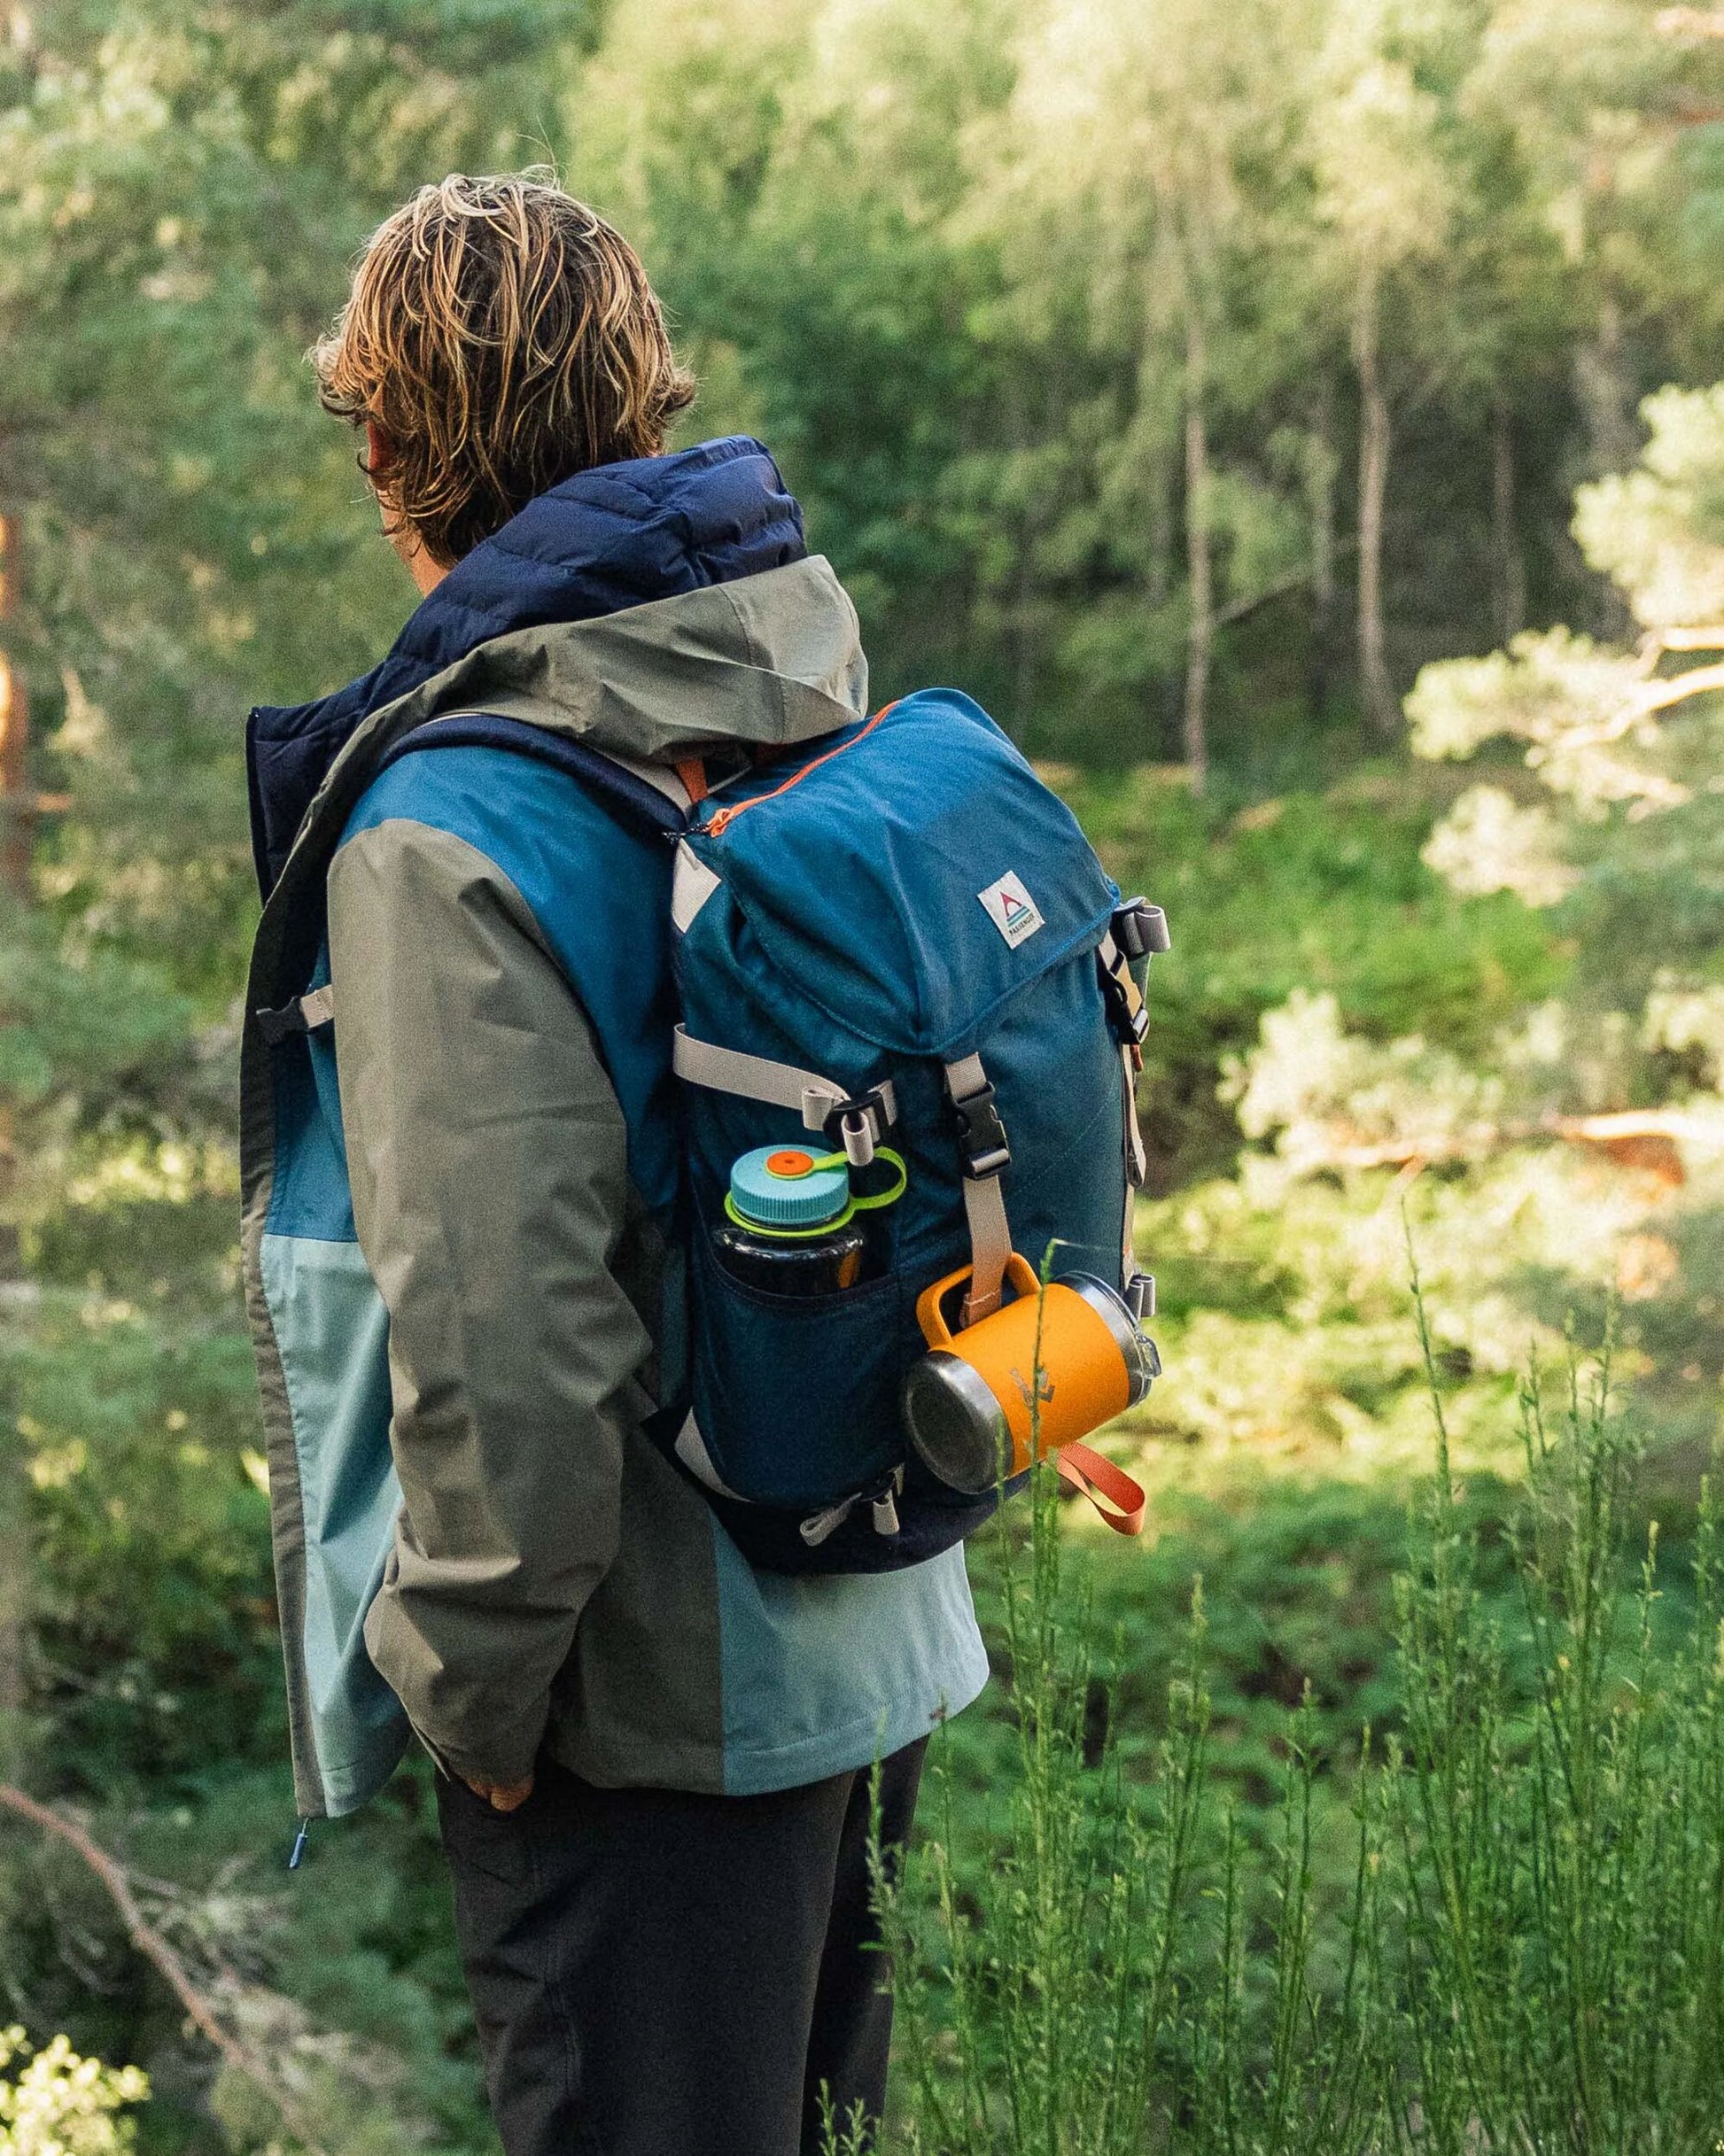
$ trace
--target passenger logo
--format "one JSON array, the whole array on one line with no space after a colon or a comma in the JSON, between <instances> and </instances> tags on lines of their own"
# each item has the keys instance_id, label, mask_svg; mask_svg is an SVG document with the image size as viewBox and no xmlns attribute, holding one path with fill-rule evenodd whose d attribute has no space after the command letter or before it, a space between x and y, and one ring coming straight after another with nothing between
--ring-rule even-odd
<instances>
[{"instance_id":1,"label":"passenger logo","mask_svg":"<svg viewBox=\"0 0 1724 2156\"><path fill-rule=\"evenodd\" d=\"M1009 872L976 895L1006 943L1014 949L1044 926L1044 919L1017 873Z\"/></svg>"}]
</instances>

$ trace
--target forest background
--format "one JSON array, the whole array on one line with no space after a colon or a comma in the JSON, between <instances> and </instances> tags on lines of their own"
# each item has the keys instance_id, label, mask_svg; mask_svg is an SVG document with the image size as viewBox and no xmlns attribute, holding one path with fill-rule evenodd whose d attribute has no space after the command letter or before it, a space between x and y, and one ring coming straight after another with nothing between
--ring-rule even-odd
<instances>
[{"instance_id":1,"label":"forest background","mask_svg":"<svg viewBox=\"0 0 1724 2156\"><path fill-rule=\"evenodd\" d=\"M329 2151L489 2150L423 1770L406 1772L365 1819L319 1833L296 1875L252 1369L237 1300L233 1123L239 985L255 907L241 745L249 705L307 697L371 663L409 603L342 431L318 413L304 360L375 221L423 180L549 159L637 241L703 387L688 437L746 429L769 442L863 614L877 700L938 679L978 694L1075 803L1119 881L1168 907L1176 950L1156 966L1145 1103L1154 1162L1139 1242L1161 1279L1166 1379L1115 1445L1155 1493L1151 1544L1117 1550L1067 1524L1119 1642L1116 1723L1143 1745L1157 1732L1192 1573L1207 1580L1215 1764L1257 1833L1307 1685L1322 1771L1396 1714L1394 1582L1430 1434L1405 1287L1404 1217L1419 1245L1464 1503L1488 1527L1520 1470L1505 1415L1526 1350L1596 1333L1613 1299L1647 1456L1642 1501L1677 1540L1691 1532L1724 1383L1724 818L1718 752L1724 565L1724 16L1615 0L0 0L0 636L12 657L0 973L0 1774L120 1857L140 1919L214 2005L229 2053L198 2037L75 1848L0 1817L0 2020L151 2071L140 2146L205 2154L293 2144L250 2059L313 2108ZM1006 1725L998 1707L954 1733L958 1802L982 1822Z\"/></svg>"}]
</instances>

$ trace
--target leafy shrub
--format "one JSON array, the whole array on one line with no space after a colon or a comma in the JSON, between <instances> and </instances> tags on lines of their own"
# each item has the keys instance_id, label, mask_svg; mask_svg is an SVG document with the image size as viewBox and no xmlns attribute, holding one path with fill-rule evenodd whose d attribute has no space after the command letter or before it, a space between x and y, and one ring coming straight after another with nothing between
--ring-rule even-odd
<instances>
[{"instance_id":1,"label":"leafy shrub","mask_svg":"<svg viewBox=\"0 0 1724 2156\"><path fill-rule=\"evenodd\" d=\"M1211 1764L1200 1586L1154 1760L1124 1759L1096 1656L1087 1585L1063 1578L1055 1477L1044 1468L1019 1544L1005 1547L1002 1599L1015 1746L986 1836L986 1865L971 1865L948 1757L936 1756L926 1834L899 1870L876 1864L876 1894L897 1990L904 2111L894 2145L924 2156L1535 2156L1713 2152L1724 2109L1724 1553L1709 1485L1681 1592L1666 1602L1653 1526L1637 1571L1627 1548L1638 1445L1611 1404L1609 1345L1588 1377L1573 1360L1556 1409L1535 1367L1519 1394L1526 1486L1506 1532L1516 1614L1480 1586L1499 1555L1481 1547L1451 1460L1433 1346L1420 1299L1418 1330L1436 1423L1436 1472L1412 1512L1412 1565L1399 1585L1399 1678L1386 1743L1365 1736L1356 1772L1339 1772L1308 1699L1285 1732L1279 1822L1258 1836L1245 1829Z\"/></svg>"},{"instance_id":2,"label":"leafy shrub","mask_svg":"<svg viewBox=\"0 0 1724 2156\"><path fill-rule=\"evenodd\" d=\"M136 2067L111 2069L96 2059L80 2058L63 2034L33 2054L21 2028L0 2028L0 2156L117 2156L132 2146L131 2121L117 2114L148 2097L148 2081ZM8 2079L7 2071L19 2059L27 2062Z\"/></svg>"}]
</instances>

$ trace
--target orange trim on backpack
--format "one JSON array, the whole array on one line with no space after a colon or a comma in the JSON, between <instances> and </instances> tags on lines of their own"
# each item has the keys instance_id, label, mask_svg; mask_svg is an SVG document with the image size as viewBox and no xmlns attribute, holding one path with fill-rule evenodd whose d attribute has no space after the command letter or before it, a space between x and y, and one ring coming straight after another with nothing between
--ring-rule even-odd
<instances>
[{"instance_id":1,"label":"orange trim on backpack","mask_svg":"<svg viewBox=\"0 0 1724 2156\"><path fill-rule=\"evenodd\" d=\"M672 767L689 796L690 806L696 805L707 798L710 790L706 779L703 758L696 756L677 761Z\"/></svg>"},{"instance_id":2,"label":"orange trim on backpack","mask_svg":"<svg viewBox=\"0 0 1724 2156\"><path fill-rule=\"evenodd\" d=\"M851 740L816 758L775 788L765 794L720 810L704 828L709 835L720 835L733 820L749 808L779 796L799 784L814 771L848 748L857 745L896 708L895 703L885 706L871 718Z\"/></svg>"}]
</instances>

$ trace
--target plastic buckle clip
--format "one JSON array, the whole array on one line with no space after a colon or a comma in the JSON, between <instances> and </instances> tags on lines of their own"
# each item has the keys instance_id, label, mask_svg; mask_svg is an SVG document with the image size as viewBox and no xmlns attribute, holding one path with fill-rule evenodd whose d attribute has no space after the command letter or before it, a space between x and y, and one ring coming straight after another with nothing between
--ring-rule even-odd
<instances>
[{"instance_id":1,"label":"plastic buckle clip","mask_svg":"<svg viewBox=\"0 0 1724 2156\"><path fill-rule=\"evenodd\" d=\"M835 1150L842 1150L851 1165L865 1167L873 1161L877 1147L884 1142L889 1124L884 1094L879 1087L835 1104L824 1121L821 1129L828 1144Z\"/></svg>"},{"instance_id":2,"label":"plastic buckle clip","mask_svg":"<svg viewBox=\"0 0 1724 2156\"><path fill-rule=\"evenodd\" d=\"M1010 1165L1012 1158L1005 1126L995 1105L995 1088L988 1082L974 1093L959 1098L954 1097L952 1105L960 1122L959 1143L965 1175L974 1181L996 1176Z\"/></svg>"},{"instance_id":3,"label":"plastic buckle clip","mask_svg":"<svg viewBox=\"0 0 1724 2156\"><path fill-rule=\"evenodd\" d=\"M1129 976L1123 976L1123 967L1117 971L1103 965L1099 970L1107 1018L1122 1042L1134 1049L1140 1048L1147 1032L1149 1023L1147 1007L1128 984Z\"/></svg>"},{"instance_id":4,"label":"plastic buckle clip","mask_svg":"<svg viewBox=\"0 0 1724 2156\"><path fill-rule=\"evenodd\" d=\"M258 1007L253 1012L265 1046L272 1050L291 1037L307 1034L309 1028L299 997L286 1004L276 1008Z\"/></svg>"}]
</instances>

